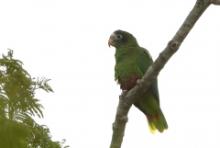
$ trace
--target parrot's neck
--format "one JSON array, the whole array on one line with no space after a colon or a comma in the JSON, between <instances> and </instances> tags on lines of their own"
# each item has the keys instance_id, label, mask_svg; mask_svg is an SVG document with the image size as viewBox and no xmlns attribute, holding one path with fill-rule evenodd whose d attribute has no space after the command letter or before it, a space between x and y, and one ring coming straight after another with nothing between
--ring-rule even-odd
<instances>
[{"instance_id":1,"label":"parrot's neck","mask_svg":"<svg viewBox=\"0 0 220 148\"><path fill-rule=\"evenodd\" d=\"M133 56L137 51L135 50L139 48L139 46L135 38L131 40L125 44L121 44L121 45L116 47L115 60L116 58L116 64L122 60L125 59L129 59L129 56Z\"/></svg>"}]
</instances>

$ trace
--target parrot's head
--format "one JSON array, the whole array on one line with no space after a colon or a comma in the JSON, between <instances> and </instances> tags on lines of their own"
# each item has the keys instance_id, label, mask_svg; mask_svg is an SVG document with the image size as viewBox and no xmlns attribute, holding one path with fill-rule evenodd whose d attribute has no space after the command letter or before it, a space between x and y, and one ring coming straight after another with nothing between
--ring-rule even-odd
<instances>
[{"instance_id":1,"label":"parrot's head","mask_svg":"<svg viewBox=\"0 0 220 148\"><path fill-rule=\"evenodd\" d=\"M116 31L112 33L108 41L109 48L111 46L112 46L116 48L125 47L134 46L138 46L138 44L135 37L131 34L125 31L120 30L116 30Z\"/></svg>"}]
</instances>

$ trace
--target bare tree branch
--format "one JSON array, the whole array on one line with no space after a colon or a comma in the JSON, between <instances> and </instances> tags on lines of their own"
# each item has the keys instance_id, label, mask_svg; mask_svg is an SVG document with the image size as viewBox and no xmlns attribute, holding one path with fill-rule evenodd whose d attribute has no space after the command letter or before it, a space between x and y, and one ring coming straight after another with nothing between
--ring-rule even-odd
<instances>
[{"instance_id":1,"label":"bare tree branch","mask_svg":"<svg viewBox=\"0 0 220 148\"><path fill-rule=\"evenodd\" d=\"M179 48L183 41L186 37L197 21L210 4L219 4L219 0L197 0L195 5L187 17L182 25L176 33L165 49L161 52L159 56L147 71L143 77L134 88L127 92L122 93L120 97L116 115L115 120L113 124L113 133L110 148L120 148L122 143L126 124L127 120L127 115L130 108L133 103L141 96L147 91L151 84L156 78L161 70L170 58Z\"/></svg>"},{"instance_id":2,"label":"bare tree branch","mask_svg":"<svg viewBox=\"0 0 220 148\"><path fill-rule=\"evenodd\" d=\"M217 5L220 5L220 0L210 0L210 3Z\"/></svg>"}]
</instances>

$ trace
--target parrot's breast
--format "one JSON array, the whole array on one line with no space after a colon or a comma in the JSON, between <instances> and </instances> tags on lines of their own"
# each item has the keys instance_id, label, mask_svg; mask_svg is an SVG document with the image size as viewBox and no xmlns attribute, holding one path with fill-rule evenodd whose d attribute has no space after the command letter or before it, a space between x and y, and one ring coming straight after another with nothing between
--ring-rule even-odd
<instances>
[{"instance_id":1,"label":"parrot's breast","mask_svg":"<svg viewBox=\"0 0 220 148\"><path fill-rule=\"evenodd\" d=\"M141 79L143 75L143 73L140 68L139 63L140 56L139 52L136 52L139 50L129 49L129 51L133 51L134 52L129 52L125 54L123 53L118 53L119 50L116 51L116 57L115 74L115 78L118 82L120 84L120 88L123 90L129 90L135 86L138 79Z\"/></svg>"},{"instance_id":2,"label":"parrot's breast","mask_svg":"<svg viewBox=\"0 0 220 148\"><path fill-rule=\"evenodd\" d=\"M116 65L115 69L116 73L115 77L119 84L120 84L120 88L123 90L129 90L135 86L137 81L137 80L142 78L142 74L139 69L138 70L137 64L129 63L130 64L126 63L119 63L121 64L116 64Z\"/></svg>"}]
</instances>

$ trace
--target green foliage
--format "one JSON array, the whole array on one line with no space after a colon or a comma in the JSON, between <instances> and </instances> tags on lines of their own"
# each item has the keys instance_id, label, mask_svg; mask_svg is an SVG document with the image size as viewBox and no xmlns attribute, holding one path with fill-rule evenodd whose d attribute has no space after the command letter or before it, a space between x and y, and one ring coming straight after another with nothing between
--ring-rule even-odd
<instances>
[{"instance_id":1,"label":"green foliage","mask_svg":"<svg viewBox=\"0 0 220 148\"><path fill-rule=\"evenodd\" d=\"M30 129L28 128L23 124L19 122L14 121L9 119L4 118L0 118L0 146L3 148L23 148L27 147L28 143L27 138L30 134Z\"/></svg>"},{"instance_id":2,"label":"green foliage","mask_svg":"<svg viewBox=\"0 0 220 148\"><path fill-rule=\"evenodd\" d=\"M53 91L48 83L49 79L38 79L32 78L30 74L25 70L23 69L21 61L13 58L13 51L9 50L7 55L2 55L2 58L0 58L0 146L6 148L62 148L61 143L56 141L52 141L51 138L49 129L45 126L40 125L36 123L32 117L34 116L43 117L42 106L37 98L35 98L35 94L36 90L40 89L49 92Z\"/></svg>"},{"instance_id":3,"label":"green foliage","mask_svg":"<svg viewBox=\"0 0 220 148\"><path fill-rule=\"evenodd\" d=\"M14 59L13 58L13 53L10 49L7 56L3 55L3 57L0 61L0 85L1 103L2 105L6 104L6 113L8 114L4 114L10 119L21 119L26 117L27 116L33 116L37 115L39 117L43 117L43 114L41 109L43 105L39 104L39 100L35 98L35 93L36 89L42 89L48 92L52 91L51 87L48 84L48 79L39 80L35 80L35 79L31 77L27 71L23 69L21 61Z\"/></svg>"},{"instance_id":4,"label":"green foliage","mask_svg":"<svg viewBox=\"0 0 220 148\"><path fill-rule=\"evenodd\" d=\"M55 142L51 140L50 133L49 129L44 125L40 125L36 123L33 119L29 118L22 122L27 125L31 130L31 134L28 138L28 144L29 142L28 148L61 148L61 143L57 141L55 141Z\"/></svg>"}]
</instances>

